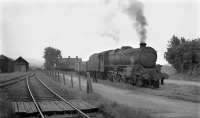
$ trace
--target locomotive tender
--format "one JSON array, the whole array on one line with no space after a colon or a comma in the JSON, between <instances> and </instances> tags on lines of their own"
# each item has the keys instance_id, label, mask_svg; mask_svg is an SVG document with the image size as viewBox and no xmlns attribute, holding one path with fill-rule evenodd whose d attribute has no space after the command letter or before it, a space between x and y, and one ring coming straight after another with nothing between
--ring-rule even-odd
<instances>
[{"instance_id":1,"label":"locomotive tender","mask_svg":"<svg viewBox=\"0 0 200 118\"><path fill-rule=\"evenodd\" d=\"M113 50L109 50L104 52L98 53L91 55L86 65L87 65L87 71L90 73L91 77L95 78L108 79L112 81L120 81L134 85L141 86L151 87L155 88L159 88L160 84L160 80L162 85L163 84L163 80L167 78L166 74L162 73L161 72L161 67L160 65L156 65L157 58L157 54L156 50L151 47L146 47L146 43L140 43L140 48L135 48L129 47L127 46L120 49Z\"/></svg>"}]
</instances>

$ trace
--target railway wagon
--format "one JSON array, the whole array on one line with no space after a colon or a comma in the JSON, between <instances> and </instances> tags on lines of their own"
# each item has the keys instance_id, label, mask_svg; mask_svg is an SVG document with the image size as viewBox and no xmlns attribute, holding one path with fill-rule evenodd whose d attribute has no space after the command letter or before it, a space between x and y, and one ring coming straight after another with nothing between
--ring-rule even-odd
<instances>
[{"instance_id":1,"label":"railway wagon","mask_svg":"<svg viewBox=\"0 0 200 118\"><path fill-rule=\"evenodd\" d=\"M134 48L126 46L127 47L122 47L121 49L111 50L91 55L87 63L87 69L90 73L93 78L97 78L108 79L112 81L122 81L126 83L129 83L133 85L150 87L159 88L160 84L160 80L162 84L164 82L162 81L166 78L165 74L161 73L161 66L156 65L157 58L157 54L156 50L151 47L146 47L146 43L141 43L139 48Z\"/></svg>"}]
</instances>

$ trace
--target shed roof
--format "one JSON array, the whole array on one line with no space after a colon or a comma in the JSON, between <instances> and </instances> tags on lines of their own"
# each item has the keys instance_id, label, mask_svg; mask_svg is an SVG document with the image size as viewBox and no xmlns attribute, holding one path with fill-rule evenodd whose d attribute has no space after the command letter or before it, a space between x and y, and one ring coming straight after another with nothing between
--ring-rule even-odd
<instances>
[{"instance_id":1,"label":"shed roof","mask_svg":"<svg viewBox=\"0 0 200 118\"><path fill-rule=\"evenodd\" d=\"M9 60L13 61L13 59L2 54L1 56L0 54L0 60Z\"/></svg>"},{"instance_id":2,"label":"shed roof","mask_svg":"<svg viewBox=\"0 0 200 118\"><path fill-rule=\"evenodd\" d=\"M19 57L13 62L16 63L20 63L29 64L25 59L20 56L21 57Z\"/></svg>"}]
</instances>

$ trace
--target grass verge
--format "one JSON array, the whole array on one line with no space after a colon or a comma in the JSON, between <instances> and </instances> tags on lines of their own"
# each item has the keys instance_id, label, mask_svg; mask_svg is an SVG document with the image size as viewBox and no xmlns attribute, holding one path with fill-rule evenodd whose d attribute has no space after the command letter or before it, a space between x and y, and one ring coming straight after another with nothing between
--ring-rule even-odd
<instances>
[{"instance_id":1,"label":"grass verge","mask_svg":"<svg viewBox=\"0 0 200 118\"><path fill-rule=\"evenodd\" d=\"M14 117L14 112L12 108L11 102L7 100L7 96L5 92L1 89L0 90L0 118L14 118L15 116Z\"/></svg>"},{"instance_id":2,"label":"grass verge","mask_svg":"<svg viewBox=\"0 0 200 118\"><path fill-rule=\"evenodd\" d=\"M200 75L192 75L186 74L176 73L178 74L171 75L169 79L170 79L174 80L172 79L177 80L182 80L191 81L200 82Z\"/></svg>"},{"instance_id":3,"label":"grass verge","mask_svg":"<svg viewBox=\"0 0 200 118\"><path fill-rule=\"evenodd\" d=\"M98 106L100 114L102 114L97 118L153 118L150 114L153 112L148 110L142 109L141 109L130 107L123 105L117 103L109 100L102 97L98 94L95 93L89 94L80 93L81 98L86 101L97 106Z\"/></svg>"}]
</instances>

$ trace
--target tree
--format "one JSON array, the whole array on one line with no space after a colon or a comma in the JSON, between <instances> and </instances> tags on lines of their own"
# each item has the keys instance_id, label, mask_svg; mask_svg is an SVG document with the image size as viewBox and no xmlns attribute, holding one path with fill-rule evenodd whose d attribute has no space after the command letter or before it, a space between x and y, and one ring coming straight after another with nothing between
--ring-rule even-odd
<instances>
[{"instance_id":1,"label":"tree","mask_svg":"<svg viewBox=\"0 0 200 118\"><path fill-rule=\"evenodd\" d=\"M61 52L59 49L56 49L52 47L47 47L43 50L46 50L44 52L44 56L43 56L45 60L44 67L47 69L53 69L56 64L58 64L58 61L61 57L62 59Z\"/></svg>"},{"instance_id":2,"label":"tree","mask_svg":"<svg viewBox=\"0 0 200 118\"><path fill-rule=\"evenodd\" d=\"M169 42L167 50L167 52L165 52L165 58L177 71L178 72L187 72L193 69L195 65L194 60L193 62L194 55L194 51L196 50L200 51L200 40L198 39L190 40L186 40L186 39L182 37L179 39L178 37L174 36L173 36Z\"/></svg>"}]
</instances>

